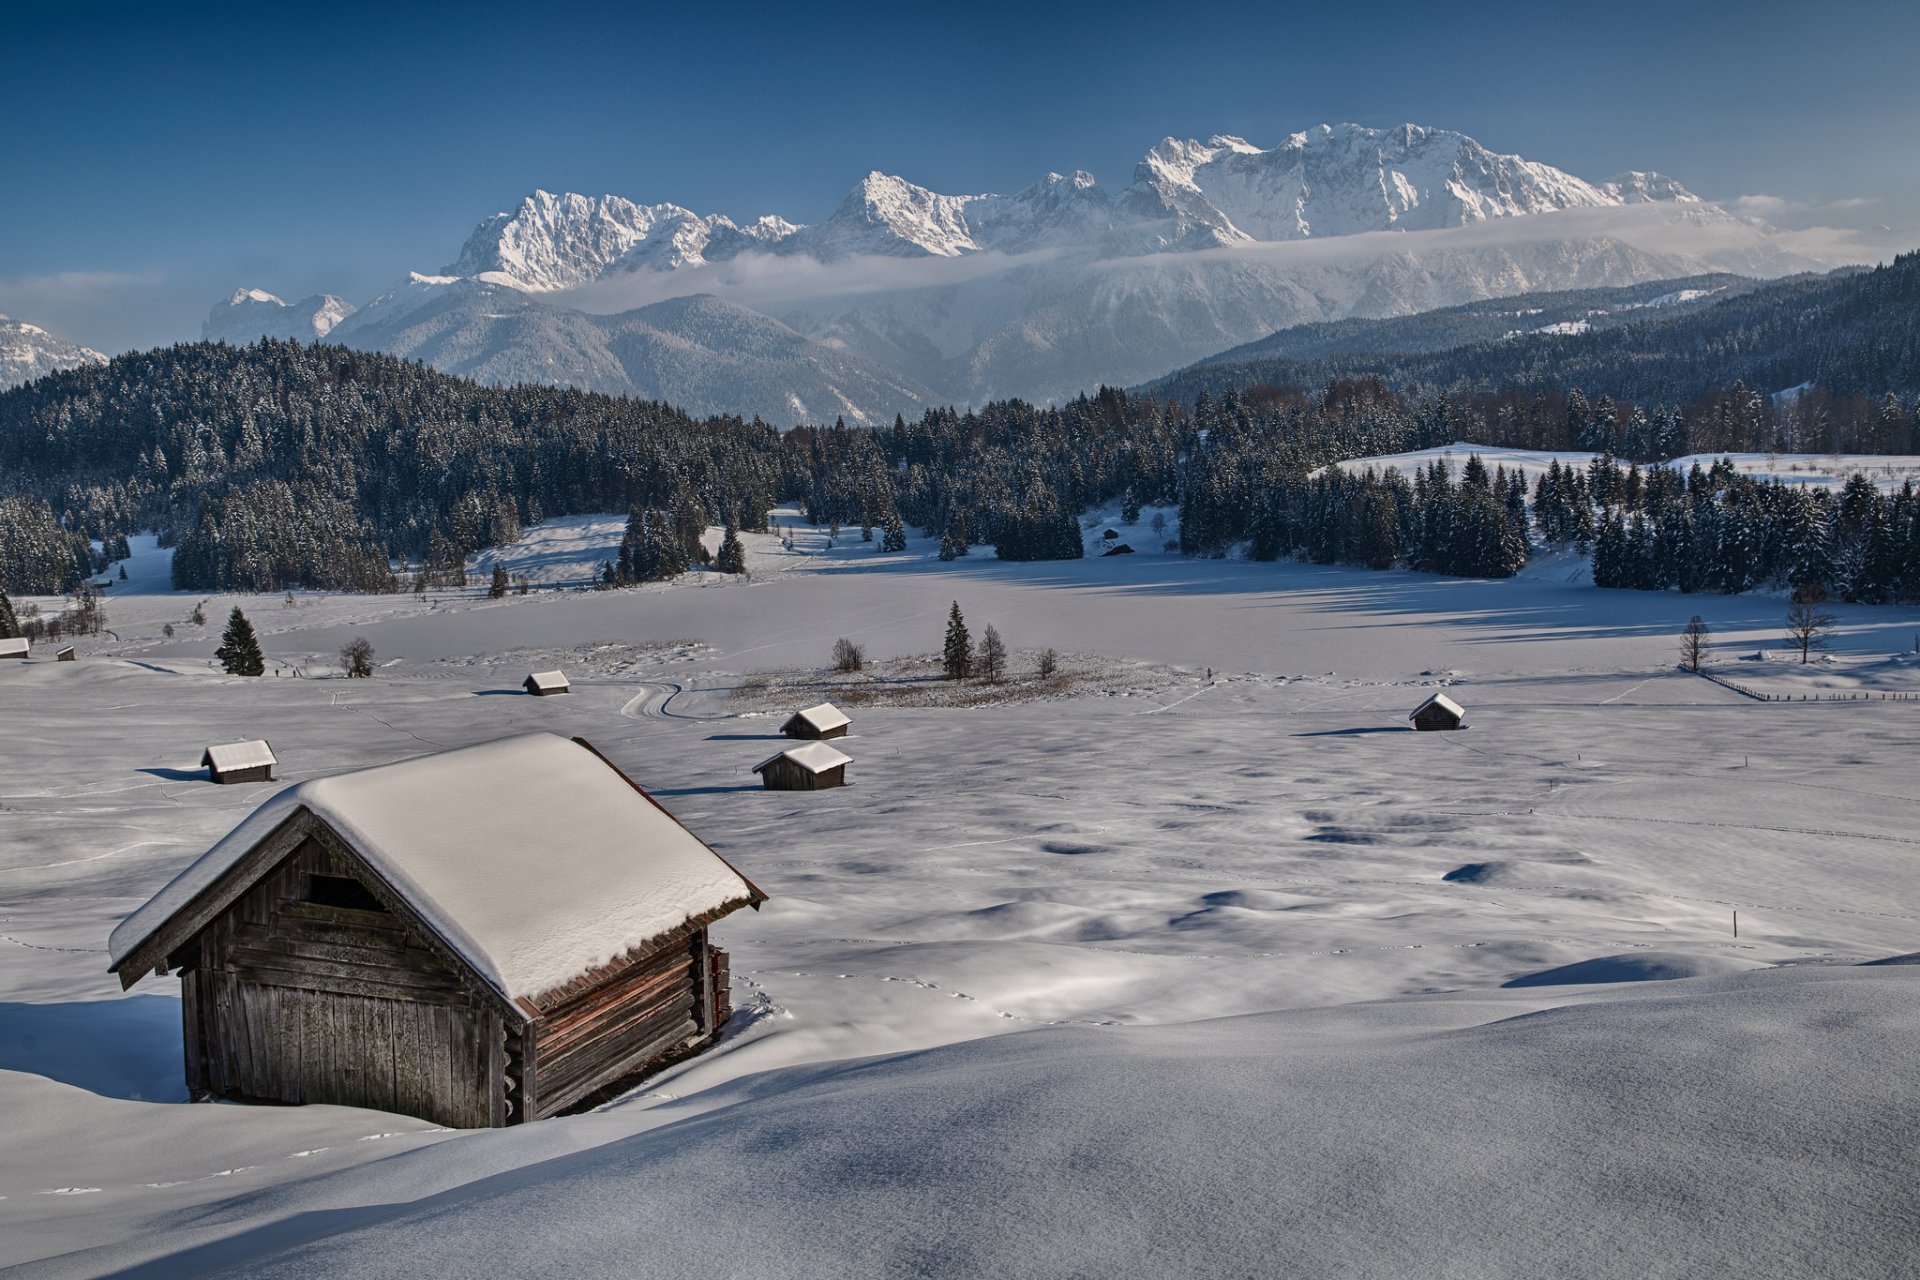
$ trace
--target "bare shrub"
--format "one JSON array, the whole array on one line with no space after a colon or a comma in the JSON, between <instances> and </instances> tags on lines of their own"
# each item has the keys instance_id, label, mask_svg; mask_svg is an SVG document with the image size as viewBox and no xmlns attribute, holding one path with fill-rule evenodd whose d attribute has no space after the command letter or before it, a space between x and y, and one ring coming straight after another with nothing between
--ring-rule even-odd
<instances>
[{"instance_id":1,"label":"bare shrub","mask_svg":"<svg viewBox=\"0 0 1920 1280\"><path fill-rule=\"evenodd\" d=\"M858 672L864 668L866 659L863 647L850 639L843 637L836 640L832 649L832 662L835 670L844 673Z\"/></svg>"},{"instance_id":2,"label":"bare shrub","mask_svg":"<svg viewBox=\"0 0 1920 1280\"><path fill-rule=\"evenodd\" d=\"M342 647L338 655L343 672L350 678L370 678L373 673L374 648L364 637L355 637Z\"/></svg>"}]
</instances>

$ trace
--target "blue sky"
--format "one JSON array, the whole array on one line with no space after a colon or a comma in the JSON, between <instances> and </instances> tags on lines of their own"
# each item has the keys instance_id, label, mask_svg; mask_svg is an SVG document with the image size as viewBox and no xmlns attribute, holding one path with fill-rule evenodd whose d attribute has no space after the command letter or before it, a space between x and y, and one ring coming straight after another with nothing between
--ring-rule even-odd
<instances>
[{"instance_id":1,"label":"blue sky","mask_svg":"<svg viewBox=\"0 0 1920 1280\"><path fill-rule=\"evenodd\" d=\"M213 5L14 1L0 14L7 123L0 127L0 309L107 351L194 336L209 304L242 284L291 297L328 290L360 303L409 269L432 270L450 262L473 223L537 186L677 202L700 211L819 220L870 167L951 192L1017 189L1049 170L1087 169L1115 188L1160 137L1238 133L1264 145L1316 122L1430 123L1596 180L1630 167L1668 171L1698 192L1791 225L1892 226L1920 245L1920 5L1727 3L1426 4L1020 5L413 5Z\"/></svg>"}]
</instances>

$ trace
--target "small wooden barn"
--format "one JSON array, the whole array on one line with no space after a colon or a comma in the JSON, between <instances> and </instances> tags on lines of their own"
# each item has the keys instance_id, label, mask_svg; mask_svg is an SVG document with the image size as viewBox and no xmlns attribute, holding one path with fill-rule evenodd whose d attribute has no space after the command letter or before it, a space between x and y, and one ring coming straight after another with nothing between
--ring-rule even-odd
<instances>
[{"instance_id":1,"label":"small wooden barn","mask_svg":"<svg viewBox=\"0 0 1920 1280\"><path fill-rule=\"evenodd\" d=\"M272 781L277 760L268 742L263 739L211 745L204 750L200 763L208 769L212 782L226 784Z\"/></svg>"},{"instance_id":2,"label":"small wooden barn","mask_svg":"<svg viewBox=\"0 0 1920 1280\"><path fill-rule=\"evenodd\" d=\"M523 683L523 687L527 693L536 696L549 696L570 693L570 681L560 670L543 671L529 674Z\"/></svg>"},{"instance_id":3,"label":"small wooden barn","mask_svg":"<svg viewBox=\"0 0 1920 1280\"><path fill-rule=\"evenodd\" d=\"M1444 693L1436 693L1423 702L1409 716L1415 729L1422 731L1455 730L1463 727L1465 714L1464 709Z\"/></svg>"},{"instance_id":4,"label":"small wooden barn","mask_svg":"<svg viewBox=\"0 0 1920 1280\"><path fill-rule=\"evenodd\" d=\"M766 896L584 741L542 732L289 786L268 801L112 932L110 966L127 988L148 974L181 974L187 1084L193 1097L369 1106L459 1127L499 1126L544 1118L597 1098L712 1040L730 1014L727 956L708 942L709 924Z\"/></svg>"},{"instance_id":5,"label":"small wooden barn","mask_svg":"<svg viewBox=\"0 0 1920 1280\"><path fill-rule=\"evenodd\" d=\"M823 703L796 711L783 725L781 732L791 738L824 740L845 737L850 730L850 718L831 703Z\"/></svg>"},{"instance_id":6,"label":"small wooden barn","mask_svg":"<svg viewBox=\"0 0 1920 1280\"><path fill-rule=\"evenodd\" d=\"M762 776L764 787L771 790L819 790L845 785L845 767L852 762L850 757L821 742L810 742L804 745L790 748L756 765L753 771Z\"/></svg>"},{"instance_id":7,"label":"small wooden barn","mask_svg":"<svg viewBox=\"0 0 1920 1280\"><path fill-rule=\"evenodd\" d=\"M27 659L30 652L30 642L24 637L0 639L0 659Z\"/></svg>"},{"instance_id":8,"label":"small wooden barn","mask_svg":"<svg viewBox=\"0 0 1920 1280\"><path fill-rule=\"evenodd\" d=\"M67 645L56 650L55 656L57 661L66 662L76 661L77 656L75 646Z\"/></svg>"}]
</instances>

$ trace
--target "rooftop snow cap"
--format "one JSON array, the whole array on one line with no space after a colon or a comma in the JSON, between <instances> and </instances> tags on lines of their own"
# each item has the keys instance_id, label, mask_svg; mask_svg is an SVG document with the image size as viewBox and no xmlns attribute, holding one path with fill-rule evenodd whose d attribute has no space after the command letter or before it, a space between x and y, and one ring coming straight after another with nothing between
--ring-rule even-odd
<instances>
[{"instance_id":1,"label":"rooftop snow cap","mask_svg":"<svg viewBox=\"0 0 1920 1280\"><path fill-rule=\"evenodd\" d=\"M206 748L200 762L203 767L209 767L221 773L278 764L277 760L268 742L264 740L245 741L212 745Z\"/></svg>"},{"instance_id":2,"label":"rooftop snow cap","mask_svg":"<svg viewBox=\"0 0 1920 1280\"><path fill-rule=\"evenodd\" d=\"M1443 693L1435 693L1423 702L1409 714L1408 719L1412 720L1429 707L1436 705L1444 709L1457 718L1464 719L1464 708Z\"/></svg>"},{"instance_id":3,"label":"rooftop snow cap","mask_svg":"<svg viewBox=\"0 0 1920 1280\"><path fill-rule=\"evenodd\" d=\"M26 657L30 651L30 642L24 637L0 639L0 657Z\"/></svg>"},{"instance_id":4,"label":"rooftop snow cap","mask_svg":"<svg viewBox=\"0 0 1920 1280\"><path fill-rule=\"evenodd\" d=\"M530 673L525 682L527 686L543 691L550 691L570 689L570 682L563 672L556 670Z\"/></svg>"},{"instance_id":5,"label":"rooftop snow cap","mask_svg":"<svg viewBox=\"0 0 1920 1280\"><path fill-rule=\"evenodd\" d=\"M691 921L764 900L766 896L584 742L537 732L299 784L280 790L112 932L108 947L115 967L286 821L304 809L326 824L483 978L509 1000L535 997Z\"/></svg>"},{"instance_id":6,"label":"rooftop snow cap","mask_svg":"<svg viewBox=\"0 0 1920 1280\"><path fill-rule=\"evenodd\" d=\"M831 703L823 703L812 707L804 708L795 713L796 717L803 720L817 732L826 732L849 725L850 718Z\"/></svg>"},{"instance_id":7,"label":"rooftop snow cap","mask_svg":"<svg viewBox=\"0 0 1920 1280\"><path fill-rule=\"evenodd\" d=\"M759 773L782 758L792 761L814 774L823 773L832 768L853 762L851 758L823 742L812 742L788 749L768 758L754 767L753 772Z\"/></svg>"}]
</instances>

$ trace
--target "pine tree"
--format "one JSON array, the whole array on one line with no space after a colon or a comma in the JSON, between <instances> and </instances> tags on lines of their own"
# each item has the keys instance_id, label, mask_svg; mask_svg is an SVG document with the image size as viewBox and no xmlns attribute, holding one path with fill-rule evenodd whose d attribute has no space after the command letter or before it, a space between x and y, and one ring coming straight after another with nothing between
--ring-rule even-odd
<instances>
[{"instance_id":1,"label":"pine tree","mask_svg":"<svg viewBox=\"0 0 1920 1280\"><path fill-rule=\"evenodd\" d=\"M215 654L228 674L252 677L263 676L265 667L263 656L252 625L239 607L235 606L232 611L219 648Z\"/></svg>"},{"instance_id":2,"label":"pine tree","mask_svg":"<svg viewBox=\"0 0 1920 1280\"><path fill-rule=\"evenodd\" d=\"M495 560L488 593L490 599L501 599L507 594L509 583L509 575L502 562Z\"/></svg>"},{"instance_id":3,"label":"pine tree","mask_svg":"<svg viewBox=\"0 0 1920 1280\"><path fill-rule=\"evenodd\" d=\"M747 572L744 548L733 525L727 524L723 541L716 560L716 567L720 573L739 575Z\"/></svg>"},{"instance_id":4,"label":"pine tree","mask_svg":"<svg viewBox=\"0 0 1920 1280\"><path fill-rule=\"evenodd\" d=\"M0 639L18 638L21 633L11 601L4 589L0 589Z\"/></svg>"},{"instance_id":5,"label":"pine tree","mask_svg":"<svg viewBox=\"0 0 1920 1280\"><path fill-rule=\"evenodd\" d=\"M961 680L968 678L972 671L972 648L970 635L956 600L951 606L943 650L943 666L946 679Z\"/></svg>"},{"instance_id":6,"label":"pine tree","mask_svg":"<svg viewBox=\"0 0 1920 1280\"><path fill-rule=\"evenodd\" d=\"M1141 514L1141 506L1131 486L1125 490L1122 501L1121 516L1123 524L1130 526L1137 523Z\"/></svg>"},{"instance_id":7,"label":"pine tree","mask_svg":"<svg viewBox=\"0 0 1920 1280\"><path fill-rule=\"evenodd\" d=\"M907 551L907 538L903 522L897 510L890 510L885 520L880 550L883 554Z\"/></svg>"}]
</instances>

